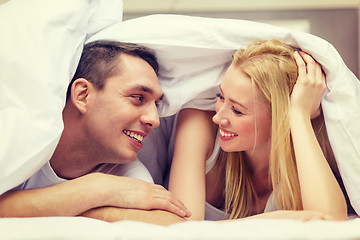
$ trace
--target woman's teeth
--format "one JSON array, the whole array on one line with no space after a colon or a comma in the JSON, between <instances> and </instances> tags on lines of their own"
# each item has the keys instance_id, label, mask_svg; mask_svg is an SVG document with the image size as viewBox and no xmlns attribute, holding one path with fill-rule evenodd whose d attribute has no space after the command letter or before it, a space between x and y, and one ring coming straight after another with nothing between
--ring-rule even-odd
<instances>
[{"instance_id":1,"label":"woman's teeth","mask_svg":"<svg viewBox=\"0 0 360 240\"><path fill-rule=\"evenodd\" d=\"M221 136L226 137L230 137L237 136L237 134L230 133L226 133L222 130L220 128L219 132Z\"/></svg>"}]
</instances>

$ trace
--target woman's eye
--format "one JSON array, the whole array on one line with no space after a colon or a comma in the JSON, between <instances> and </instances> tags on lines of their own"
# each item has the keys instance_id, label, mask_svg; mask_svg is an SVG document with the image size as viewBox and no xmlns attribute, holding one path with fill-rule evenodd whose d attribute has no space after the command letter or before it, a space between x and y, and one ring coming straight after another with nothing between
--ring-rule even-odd
<instances>
[{"instance_id":1,"label":"woman's eye","mask_svg":"<svg viewBox=\"0 0 360 240\"><path fill-rule=\"evenodd\" d=\"M220 95L222 94L219 93L215 95L217 96L216 97L220 99L220 100L224 100L224 97Z\"/></svg>"},{"instance_id":2,"label":"woman's eye","mask_svg":"<svg viewBox=\"0 0 360 240\"><path fill-rule=\"evenodd\" d=\"M232 111L237 115L242 115L243 113L242 112L235 109L235 107L232 107Z\"/></svg>"}]
</instances>

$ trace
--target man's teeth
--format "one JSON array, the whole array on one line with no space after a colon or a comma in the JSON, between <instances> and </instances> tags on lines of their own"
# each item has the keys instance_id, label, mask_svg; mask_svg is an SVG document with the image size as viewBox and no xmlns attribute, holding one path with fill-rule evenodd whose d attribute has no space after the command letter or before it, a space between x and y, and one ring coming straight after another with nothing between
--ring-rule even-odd
<instances>
[{"instance_id":1,"label":"man's teeth","mask_svg":"<svg viewBox=\"0 0 360 240\"><path fill-rule=\"evenodd\" d=\"M236 135L238 134L234 134L226 133L220 129L219 131L221 136L226 137L238 136Z\"/></svg>"},{"instance_id":2,"label":"man's teeth","mask_svg":"<svg viewBox=\"0 0 360 240\"><path fill-rule=\"evenodd\" d=\"M142 142L144 138L142 135L137 134L133 132L124 130L123 132L127 135L131 137L137 141L140 142Z\"/></svg>"}]
</instances>

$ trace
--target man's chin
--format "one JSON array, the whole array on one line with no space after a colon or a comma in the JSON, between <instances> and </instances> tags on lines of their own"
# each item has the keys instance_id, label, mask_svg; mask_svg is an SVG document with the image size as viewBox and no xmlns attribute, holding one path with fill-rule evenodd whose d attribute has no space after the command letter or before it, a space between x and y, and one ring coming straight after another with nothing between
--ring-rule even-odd
<instances>
[{"instance_id":1,"label":"man's chin","mask_svg":"<svg viewBox=\"0 0 360 240\"><path fill-rule=\"evenodd\" d=\"M132 154L128 156L122 158L121 161L122 164L129 164L135 162L137 159L137 151L136 154Z\"/></svg>"},{"instance_id":2,"label":"man's chin","mask_svg":"<svg viewBox=\"0 0 360 240\"><path fill-rule=\"evenodd\" d=\"M135 162L137 158L134 158L130 159L124 160L123 164L129 164Z\"/></svg>"},{"instance_id":3,"label":"man's chin","mask_svg":"<svg viewBox=\"0 0 360 240\"><path fill-rule=\"evenodd\" d=\"M135 162L137 159L137 153L130 154L124 155L123 153L121 154L116 155L118 156L113 156L111 159L111 161L106 161L107 163L116 164L129 164ZM109 157L108 159L110 159Z\"/></svg>"}]
</instances>

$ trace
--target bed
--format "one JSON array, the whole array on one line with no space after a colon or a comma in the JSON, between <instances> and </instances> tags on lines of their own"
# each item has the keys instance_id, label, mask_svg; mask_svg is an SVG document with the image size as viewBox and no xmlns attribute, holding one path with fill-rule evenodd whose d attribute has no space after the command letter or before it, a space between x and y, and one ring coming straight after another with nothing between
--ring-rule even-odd
<instances>
[{"instance_id":1,"label":"bed","mask_svg":"<svg viewBox=\"0 0 360 240\"><path fill-rule=\"evenodd\" d=\"M155 50L160 64L159 80L166 96L159 109L160 116L170 116L186 106L209 110L214 104L214 89L221 79L234 51L245 46L254 39L266 39L277 38L310 53L322 65L327 77L327 90L322 103L329 136L350 202L356 213L360 213L360 126L356 120L360 118L360 81L347 67L336 49L328 42L310 34L265 24L240 20L203 18L177 15L153 15L122 22L122 0L12 0L0 6L0 29L2 33L0 55L0 142L0 194L16 186L33 174L48 160L55 148L63 129L61 113L63 107L67 85L76 67L84 43L104 39L133 42L149 46ZM180 223L166 227L132 221L109 223L98 220L80 217L14 218L0 219L0 239L222 239L360 239L360 219L355 215L345 222L325 221L266 220L262 219L223 223L206 221Z\"/></svg>"},{"instance_id":2,"label":"bed","mask_svg":"<svg viewBox=\"0 0 360 240\"><path fill-rule=\"evenodd\" d=\"M297 239L308 240L312 239L321 240L339 240L354 240L360 238L360 219L345 222L319 221L303 222L292 220L266 220L262 219L223 223L207 221L199 222L194 221L175 224L166 227L152 224L132 221L125 221L109 223L93 219L77 217L51 217L49 218L33 218L0 220L0 239L6 239L47 240L51 239L68 240L68 239L85 240L99 239L106 240L125 239L130 240L155 239L159 240L164 239L172 239L176 240L185 239L189 240L202 239L210 240L221 239L244 239L248 240L257 239L271 239L282 240Z\"/></svg>"}]
</instances>

